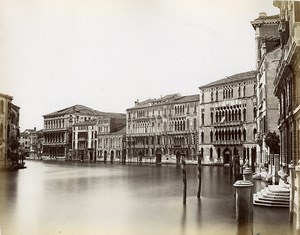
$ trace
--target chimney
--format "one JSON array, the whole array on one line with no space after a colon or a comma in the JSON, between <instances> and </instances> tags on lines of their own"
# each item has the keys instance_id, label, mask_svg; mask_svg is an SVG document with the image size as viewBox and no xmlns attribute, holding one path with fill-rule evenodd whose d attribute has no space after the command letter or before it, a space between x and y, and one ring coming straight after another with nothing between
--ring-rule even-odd
<instances>
[{"instance_id":1,"label":"chimney","mask_svg":"<svg viewBox=\"0 0 300 235\"><path fill-rule=\"evenodd\" d=\"M264 12L260 12L259 14L259 18L267 17L267 14Z\"/></svg>"},{"instance_id":2,"label":"chimney","mask_svg":"<svg viewBox=\"0 0 300 235\"><path fill-rule=\"evenodd\" d=\"M135 106L137 106L139 104L139 100L138 98L135 102Z\"/></svg>"}]
</instances>

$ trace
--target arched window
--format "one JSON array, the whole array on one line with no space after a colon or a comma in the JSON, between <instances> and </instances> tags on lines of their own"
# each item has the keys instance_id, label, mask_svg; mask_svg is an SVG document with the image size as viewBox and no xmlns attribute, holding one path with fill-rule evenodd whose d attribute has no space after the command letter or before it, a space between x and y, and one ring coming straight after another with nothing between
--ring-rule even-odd
<instances>
[{"instance_id":1,"label":"arched window","mask_svg":"<svg viewBox=\"0 0 300 235\"><path fill-rule=\"evenodd\" d=\"M3 123L0 123L0 139L3 139Z\"/></svg>"},{"instance_id":2,"label":"arched window","mask_svg":"<svg viewBox=\"0 0 300 235\"><path fill-rule=\"evenodd\" d=\"M188 118L187 120L187 130L191 129L190 128L190 122Z\"/></svg>"},{"instance_id":3,"label":"arched window","mask_svg":"<svg viewBox=\"0 0 300 235\"><path fill-rule=\"evenodd\" d=\"M210 141L213 142L213 131L210 131Z\"/></svg>"},{"instance_id":4,"label":"arched window","mask_svg":"<svg viewBox=\"0 0 300 235\"><path fill-rule=\"evenodd\" d=\"M245 142L246 140L246 129L244 129L243 132L243 138Z\"/></svg>"},{"instance_id":5,"label":"arched window","mask_svg":"<svg viewBox=\"0 0 300 235\"><path fill-rule=\"evenodd\" d=\"M195 117L193 121L194 130L198 129L197 128L197 119Z\"/></svg>"},{"instance_id":6,"label":"arched window","mask_svg":"<svg viewBox=\"0 0 300 235\"><path fill-rule=\"evenodd\" d=\"M239 85L238 90L238 96L240 99L241 95L241 89Z\"/></svg>"},{"instance_id":7,"label":"arched window","mask_svg":"<svg viewBox=\"0 0 300 235\"><path fill-rule=\"evenodd\" d=\"M241 109L239 109L238 114L238 120L241 121Z\"/></svg>"},{"instance_id":8,"label":"arched window","mask_svg":"<svg viewBox=\"0 0 300 235\"><path fill-rule=\"evenodd\" d=\"M201 143L204 143L204 132L202 130L201 135Z\"/></svg>"},{"instance_id":9,"label":"arched window","mask_svg":"<svg viewBox=\"0 0 300 235\"><path fill-rule=\"evenodd\" d=\"M218 122L218 111L216 111L215 118L216 122Z\"/></svg>"},{"instance_id":10,"label":"arched window","mask_svg":"<svg viewBox=\"0 0 300 235\"><path fill-rule=\"evenodd\" d=\"M216 101L218 101L218 89L216 92Z\"/></svg>"},{"instance_id":11,"label":"arched window","mask_svg":"<svg viewBox=\"0 0 300 235\"><path fill-rule=\"evenodd\" d=\"M215 140L218 141L218 131L216 131L215 134Z\"/></svg>"},{"instance_id":12,"label":"arched window","mask_svg":"<svg viewBox=\"0 0 300 235\"><path fill-rule=\"evenodd\" d=\"M213 96L214 96L212 91L211 94L211 101L213 101Z\"/></svg>"},{"instance_id":13,"label":"arched window","mask_svg":"<svg viewBox=\"0 0 300 235\"><path fill-rule=\"evenodd\" d=\"M204 125L204 113L202 113L201 116L202 125Z\"/></svg>"},{"instance_id":14,"label":"arched window","mask_svg":"<svg viewBox=\"0 0 300 235\"><path fill-rule=\"evenodd\" d=\"M2 99L0 102L0 113L3 113L4 111L4 102Z\"/></svg>"},{"instance_id":15,"label":"arched window","mask_svg":"<svg viewBox=\"0 0 300 235\"><path fill-rule=\"evenodd\" d=\"M243 95L245 98L246 94L246 86L244 84L243 91Z\"/></svg>"},{"instance_id":16,"label":"arched window","mask_svg":"<svg viewBox=\"0 0 300 235\"><path fill-rule=\"evenodd\" d=\"M211 124L213 124L213 112L211 112Z\"/></svg>"},{"instance_id":17,"label":"arched window","mask_svg":"<svg viewBox=\"0 0 300 235\"><path fill-rule=\"evenodd\" d=\"M253 116L254 118L253 119L255 120L257 114L257 110L255 106L253 109Z\"/></svg>"},{"instance_id":18,"label":"arched window","mask_svg":"<svg viewBox=\"0 0 300 235\"><path fill-rule=\"evenodd\" d=\"M214 149L210 148L210 157L212 160L213 156L213 150Z\"/></svg>"},{"instance_id":19,"label":"arched window","mask_svg":"<svg viewBox=\"0 0 300 235\"><path fill-rule=\"evenodd\" d=\"M243 112L243 121L246 121L246 109L244 107Z\"/></svg>"},{"instance_id":20,"label":"arched window","mask_svg":"<svg viewBox=\"0 0 300 235\"><path fill-rule=\"evenodd\" d=\"M253 140L255 140L255 136L257 132L257 129L255 127L253 130Z\"/></svg>"},{"instance_id":21,"label":"arched window","mask_svg":"<svg viewBox=\"0 0 300 235\"><path fill-rule=\"evenodd\" d=\"M167 123L168 122L164 121L164 131L167 131Z\"/></svg>"},{"instance_id":22,"label":"arched window","mask_svg":"<svg viewBox=\"0 0 300 235\"><path fill-rule=\"evenodd\" d=\"M204 103L204 91L202 94L202 103Z\"/></svg>"},{"instance_id":23,"label":"arched window","mask_svg":"<svg viewBox=\"0 0 300 235\"><path fill-rule=\"evenodd\" d=\"M222 157L221 156L221 149L219 147L217 150L218 158Z\"/></svg>"}]
</instances>

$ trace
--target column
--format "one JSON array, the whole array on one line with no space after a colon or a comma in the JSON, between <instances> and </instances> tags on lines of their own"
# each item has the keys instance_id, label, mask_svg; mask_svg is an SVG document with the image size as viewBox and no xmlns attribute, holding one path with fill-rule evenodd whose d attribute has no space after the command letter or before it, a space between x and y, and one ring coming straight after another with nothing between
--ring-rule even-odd
<instances>
[{"instance_id":1,"label":"column","mask_svg":"<svg viewBox=\"0 0 300 235\"><path fill-rule=\"evenodd\" d=\"M237 228L236 235L253 235L253 194L252 189L253 185L254 184L249 181L244 181L240 180L235 182L234 186L236 191L236 218Z\"/></svg>"}]
</instances>

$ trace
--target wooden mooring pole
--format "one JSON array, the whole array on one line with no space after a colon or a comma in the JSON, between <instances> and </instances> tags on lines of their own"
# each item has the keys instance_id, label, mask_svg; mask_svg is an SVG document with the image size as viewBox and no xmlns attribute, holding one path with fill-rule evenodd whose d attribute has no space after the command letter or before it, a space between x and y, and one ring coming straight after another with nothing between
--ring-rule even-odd
<instances>
[{"instance_id":1,"label":"wooden mooring pole","mask_svg":"<svg viewBox=\"0 0 300 235\"><path fill-rule=\"evenodd\" d=\"M186 164L184 159L182 156L181 163L182 174L183 184L183 204L186 204L186 200L187 188L186 170Z\"/></svg>"},{"instance_id":2,"label":"wooden mooring pole","mask_svg":"<svg viewBox=\"0 0 300 235\"><path fill-rule=\"evenodd\" d=\"M200 198L201 190L201 157L199 154L198 159L198 185L197 198Z\"/></svg>"}]
</instances>

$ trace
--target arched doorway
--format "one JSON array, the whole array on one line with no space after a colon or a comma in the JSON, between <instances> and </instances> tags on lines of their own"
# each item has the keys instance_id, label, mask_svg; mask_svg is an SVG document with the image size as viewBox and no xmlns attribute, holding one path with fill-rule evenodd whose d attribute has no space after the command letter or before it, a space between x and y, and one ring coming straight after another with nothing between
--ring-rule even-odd
<instances>
[{"instance_id":1,"label":"arched doorway","mask_svg":"<svg viewBox=\"0 0 300 235\"><path fill-rule=\"evenodd\" d=\"M138 156L139 162L142 162L142 155L143 157L142 151L139 151Z\"/></svg>"},{"instance_id":2,"label":"arched doorway","mask_svg":"<svg viewBox=\"0 0 300 235\"><path fill-rule=\"evenodd\" d=\"M177 151L176 154L176 164L179 164L180 162L180 158L181 154L180 151Z\"/></svg>"},{"instance_id":3,"label":"arched doorway","mask_svg":"<svg viewBox=\"0 0 300 235\"><path fill-rule=\"evenodd\" d=\"M110 161L113 162L114 160L114 151L112 149L111 154Z\"/></svg>"},{"instance_id":4,"label":"arched doorway","mask_svg":"<svg viewBox=\"0 0 300 235\"><path fill-rule=\"evenodd\" d=\"M156 164L160 164L161 162L162 153L161 149L157 149L155 154L156 158Z\"/></svg>"},{"instance_id":5,"label":"arched doorway","mask_svg":"<svg viewBox=\"0 0 300 235\"><path fill-rule=\"evenodd\" d=\"M122 152L122 163L125 163L126 161L126 149L123 149Z\"/></svg>"},{"instance_id":6,"label":"arched doorway","mask_svg":"<svg viewBox=\"0 0 300 235\"><path fill-rule=\"evenodd\" d=\"M107 151L105 149L104 154L104 162L108 161L107 160Z\"/></svg>"},{"instance_id":7,"label":"arched doorway","mask_svg":"<svg viewBox=\"0 0 300 235\"><path fill-rule=\"evenodd\" d=\"M256 157L256 147L253 147L251 150L251 167L253 172L255 172Z\"/></svg>"},{"instance_id":8,"label":"arched doorway","mask_svg":"<svg viewBox=\"0 0 300 235\"><path fill-rule=\"evenodd\" d=\"M230 160L231 156L231 155L230 151L228 147L226 147L223 152L223 162L224 164L228 164Z\"/></svg>"}]
</instances>

